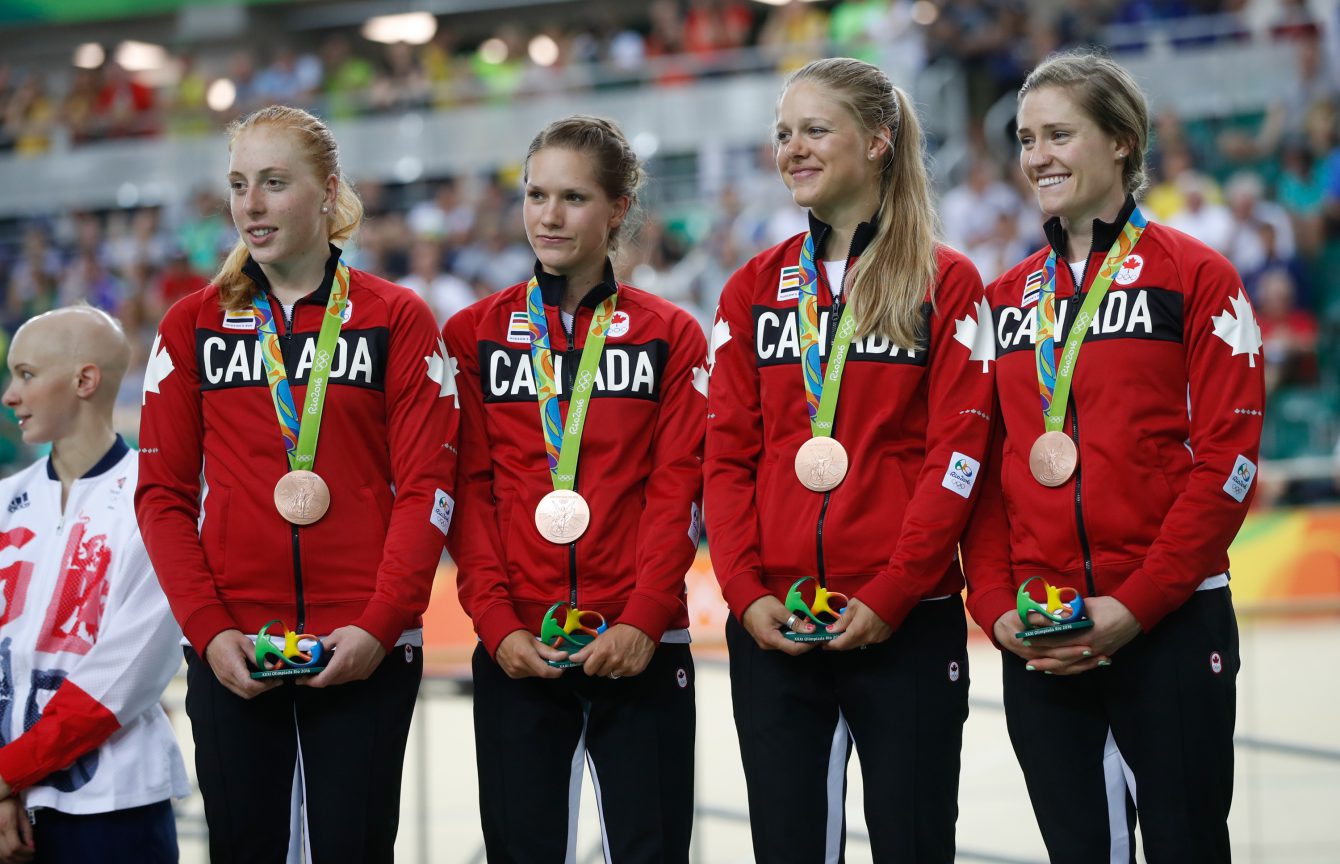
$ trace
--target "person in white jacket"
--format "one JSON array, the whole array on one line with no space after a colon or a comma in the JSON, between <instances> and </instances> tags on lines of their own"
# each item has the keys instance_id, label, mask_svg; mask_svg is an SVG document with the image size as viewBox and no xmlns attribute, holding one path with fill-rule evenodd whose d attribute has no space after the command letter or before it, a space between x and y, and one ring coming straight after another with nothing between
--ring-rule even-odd
<instances>
[{"instance_id":1,"label":"person in white jacket","mask_svg":"<svg viewBox=\"0 0 1340 864\"><path fill-rule=\"evenodd\" d=\"M14 336L8 358L11 379L3 397L29 444L51 443L51 454L0 482L0 862L177 862L178 852L171 799L189 792L183 761L159 698L181 662L180 633L146 555L133 508L138 456L112 428L112 409L131 349L118 322L88 305L46 312L25 323Z\"/></svg>"}]
</instances>

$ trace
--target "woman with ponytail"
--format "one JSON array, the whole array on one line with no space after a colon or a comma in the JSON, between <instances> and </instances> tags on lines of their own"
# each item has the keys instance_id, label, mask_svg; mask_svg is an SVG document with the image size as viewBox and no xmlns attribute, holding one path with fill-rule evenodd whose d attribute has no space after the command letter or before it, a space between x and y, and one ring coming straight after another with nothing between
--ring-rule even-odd
<instances>
[{"instance_id":1,"label":"woman with ponytail","mask_svg":"<svg viewBox=\"0 0 1340 864\"><path fill-rule=\"evenodd\" d=\"M363 206L339 169L337 145L325 123L301 109L276 106L257 111L230 127L229 203L240 240L210 285L174 305L160 326L146 371L136 511L153 565L187 641L188 702L213 862L283 861L289 849L307 847L307 861L392 861L404 749L422 668L422 617L451 517L457 426L453 371L429 309L413 292L344 265L338 245L357 231Z\"/></svg>"},{"instance_id":2,"label":"woman with ponytail","mask_svg":"<svg viewBox=\"0 0 1340 864\"><path fill-rule=\"evenodd\" d=\"M730 279L720 300L706 366L711 371L705 465L705 510L713 565L732 614L727 626L734 711L747 782L755 858L760 862L841 860L843 854L845 770L853 743L861 758L866 814L874 861L948 862L954 859L961 732L967 713L966 631L956 550L989 437L992 402L991 334L980 278L966 257L937 242L920 129L909 99L879 69L858 60L839 58L815 61L789 77L778 104L775 136L776 166L797 204L808 209L810 230L756 256Z\"/></svg>"}]
</instances>

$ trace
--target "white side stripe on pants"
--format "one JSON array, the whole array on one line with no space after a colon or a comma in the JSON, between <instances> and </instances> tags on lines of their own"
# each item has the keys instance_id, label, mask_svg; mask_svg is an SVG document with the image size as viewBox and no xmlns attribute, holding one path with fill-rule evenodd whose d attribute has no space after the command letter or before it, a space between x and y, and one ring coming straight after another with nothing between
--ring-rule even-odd
<instances>
[{"instance_id":1,"label":"white side stripe on pants","mask_svg":"<svg viewBox=\"0 0 1340 864\"><path fill-rule=\"evenodd\" d=\"M841 848L845 806L844 793L849 731L844 717L840 712L834 731L828 767L827 786L827 796L828 804L825 846L825 864L835 864L839 861Z\"/></svg>"},{"instance_id":2,"label":"white side stripe on pants","mask_svg":"<svg viewBox=\"0 0 1340 864\"><path fill-rule=\"evenodd\" d=\"M1134 778L1117 746L1110 727L1103 753L1103 766L1107 795L1110 836L1110 864L1127 864L1130 860L1130 828L1127 812L1126 801L1128 789L1133 802L1135 798Z\"/></svg>"}]
</instances>

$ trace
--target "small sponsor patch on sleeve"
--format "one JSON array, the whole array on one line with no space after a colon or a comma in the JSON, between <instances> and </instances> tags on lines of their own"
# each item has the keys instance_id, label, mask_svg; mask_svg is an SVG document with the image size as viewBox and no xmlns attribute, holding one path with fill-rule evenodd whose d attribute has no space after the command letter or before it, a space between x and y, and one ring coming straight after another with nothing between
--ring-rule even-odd
<instances>
[{"instance_id":1,"label":"small sponsor patch on sleeve","mask_svg":"<svg viewBox=\"0 0 1340 864\"><path fill-rule=\"evenodd\" d=\"M454 499L443 490L438 489L435 494L433 506L429 521L442 532L444 536L448 534L454 511Z\"/></svg>"},{"instance_id":2,"label":"small sponsor patch on sleeve","mask_svg":"<svg viewBox=\"0 0 1340 864\"><path fill-rule=\"evenodd\" d=\"M699 542L701 527L700 508L696 502L692 502L691 506L688 536L693 545L697 546Z\"/></svg>"},{"instance_id":3,"label":"small sponsor patch on sleeve","mask_svg":"<svg viewBox=\"0 0 1340 864\"><path fill-rule=\"evenodd\" d=\"M1223 488L1226 493L1240 503L1244 501L1251 488L1257 469L1256 463L1240 454L1236 460L1233 468Z\"/></svg>"},{"instance_id":4,"label":"small sponsor patch on sleeve","mask_svg":"<svg viewBox=\"0 0 1340 864\"><path fill-rule=\"evenodd\" d=\"M951 456L948 468L942 482L942 486L966 499L969 498L970 494L980 470L980 464L977 460L956 451Z\"/></svg>"}]
</instances>

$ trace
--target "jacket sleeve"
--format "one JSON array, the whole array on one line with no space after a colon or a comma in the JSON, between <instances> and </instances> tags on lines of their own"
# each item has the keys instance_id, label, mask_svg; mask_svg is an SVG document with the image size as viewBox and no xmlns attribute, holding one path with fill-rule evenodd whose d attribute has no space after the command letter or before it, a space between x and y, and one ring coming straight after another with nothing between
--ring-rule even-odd
<instances>
[{"instance_id":1,"label":"jacket sleeve","mask_svg":"<svg viewBox=\"0 0 1340 864\"><path fill-rule=\"evenodd\" d=\"M930 330L926 451L889 565L855 593L889 626L896 629L916 603L932 590L954 558L961 534L969 516L989 443L994 387L994 345L991 314L978 273L966 258L945 253Z\"/></svg>"},{"instance_id":2,"label":"jacket sleeve","mask_svg":"<svg viewBox=\"0 0 1340 864\"><path fill-rule=\"evenodd\" d=\"M526 629L512 605L493 493L493 473L491 451L486 429L479 365L475 310L471 308L458 313L449 320L444 331L448 349L461 365L457 381L461 401L460 422L460 455L456 470L457 508L453 528L447 539L448 549L456 566L458 598L490 656L494 656L501 641L512 632Z\"/></svg>"},{"instance_id":3,"label":"jacket sleeve","mask_svg":"<svg viewBox=\"0 0 1340 864\"><path fill-rule=\"evenodd\" d=\"M1241 526L1254 493L1264 408L1264 364L1259 327L1241 282L1231 265L1216 253L1207 253L1187 263L1184 287L1184 338L1188 387L1189 441L1193 464L1187 485L1175 500L1142 564L1112 594L1132 612L1146 632L1186 601L1203 579L1224 569L1228 548Z\"/></svg>"},{"instance_id":4,"label":"jacket sleeve","mask_svg":"<svg viewBox=\"0 0 1340 864\"><path fill-rule=\"evenodd\" d=\"M226 629L241 629L221 602L200 539L203 419L194 341L194 320L201 301L197 294L174 305L166 315L155 338L146 370L140 429L139 479L135 497L137 517L152 564L177 620L190 643L202 657L211 639ZM211 518L205 499L205 518Z\"/></svg>"},{"instance_id":5,"label":"jacket sleeve","mask_svg":"<svg viewBox=\"0 0 1340 864\"><path fill-rule=\"evenodd\" d=\"M374 592L361 615L351 623L374 635L388 650L426 609L454 509L454 475L457 450L459 402L456 391L456 363L443 344L431 311L421 299L407 291L391 305L391 337L386 384L387 438L395 495Z\"/></svg>"},{"instance_id":6,"label":"jacket sleeve","mask_svg":"<svg viewBox=\"0 0 1340 864\"><path fill-rule=\"evenodd\" d=\"M677 312L669 321L671 330L668 360L662 380L661 402L653 439L650 472L644 485L644 505L637 532L636 585L617 621L636 627L658 642L672 619L684 608L685 575L696 556L702 483L702 461L706 398L695 386L695 369L701 369L707 346L699 324L686 313Z\"/></svg>"},{"instance_id":7,"label":"jacket sleeve","mask_svg":"<svg viewBox=\"0 0 1340 864\"><path fill-rule=\"evenodd\" d=\"M754 354L754 329L751 304L757 272L757 258L737 271L724 287L713 325L706 364L709 375L707 415L704 470L705 521L713 567L728 606L738 618L755 600L769 593L763 583L760 552L761 534L755 499L757 470L763 447L763 424L760 393L760 380Z\"/></svg>"},{"instance_id":8,"label":"jacket sleeve","mask_svg":"<svg viewBox=\"0 0 1340 864\"><path fill-rule=\"evenodd\" d=\"M138 531L130 531L120 551L123 563L113 569L113 584L99 626L98 640L66 670L67 674L42 711L41 717L26 731L0 750L0 774L15 792L42 781L49 774L69 767L80 757L102 745L117 730L156 705L181 661L179 630L149 562Z\"/></svg>"},{"instance_id":9,"label":"jacket sleeve","mask_svg":"<svg viewBox=\"0 0 1340 864\"><path fill-rule=\"evenodd\" d=\"M967 585L967 607L976 624L994 641L993 624L1006 612L1016 608L1016 590L1012 575L1010 552L1010 522L1005 503L1001 478L1005 433L998 398L993 407L993 428L990 445L983 469L978 496L962 538L960 548Z\"/></svg>"}]
</instances>

